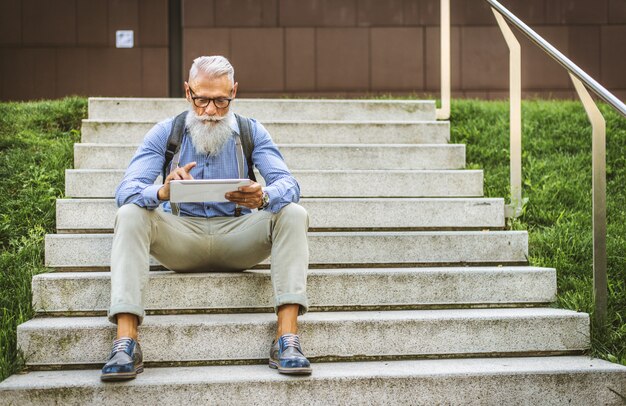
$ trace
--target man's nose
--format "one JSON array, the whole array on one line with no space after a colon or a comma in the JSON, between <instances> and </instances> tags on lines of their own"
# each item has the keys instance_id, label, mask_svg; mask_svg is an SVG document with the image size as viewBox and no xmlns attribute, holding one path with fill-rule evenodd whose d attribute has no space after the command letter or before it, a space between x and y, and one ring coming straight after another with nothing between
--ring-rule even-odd
<instances>
[{"instance_id":1,"label":"man's nose","mask_svg":"<svg viewBox=\"0 0 626 406\"><path fill-rule=\"evenodd\" d=\"M213 100L211 100L207 106L205 108L205 113L207 113L209 115L213 115L217 114L217 109Z\"/></svg>"}]
</instances>

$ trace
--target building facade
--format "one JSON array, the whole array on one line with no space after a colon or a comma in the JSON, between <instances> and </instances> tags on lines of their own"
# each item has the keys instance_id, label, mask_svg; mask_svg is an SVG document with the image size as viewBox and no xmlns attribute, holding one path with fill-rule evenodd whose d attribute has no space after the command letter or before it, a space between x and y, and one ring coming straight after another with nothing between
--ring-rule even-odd
<instances>
[{"instance_id":1,"label":"building facade","mask_svg":"<svg viewBox=\"0 0 626 406\"><path fill-rule=\"evenodd\" d=\"M235 67L241 97L347 97L374 94L416 94L437 96L439 89L439 0L10 0L0 0L0 100L21 100L62 97L68 95L101 96L171 97L182 95L182 84L193 58L200 55L222 54L229 58ZM618 97L626 100L626 0L502 0L503 4ZM508 95L508 50L490 9L483 0L451 0L452 27L452 75L453 97L502 98ZM568 98L574 95L567 73L519 34L522 45L523 87L525 96ZM132 48L117 48L116 33L121 30L133 32Z\"/></svg>"}]
</instances>

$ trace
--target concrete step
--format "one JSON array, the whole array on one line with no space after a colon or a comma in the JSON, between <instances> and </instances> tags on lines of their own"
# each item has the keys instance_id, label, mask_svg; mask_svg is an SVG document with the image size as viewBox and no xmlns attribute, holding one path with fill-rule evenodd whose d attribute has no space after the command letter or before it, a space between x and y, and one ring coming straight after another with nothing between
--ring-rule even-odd
<instances>
[{"instance_id":1,"label":"concrete step","mask_svg":"<svg viewBox=\"0 0 626 406\"><path fill-rule=\"evenodd\" d=\"M523 354L532 355L578 352L589 348L589 318L587 314L553 308L527 308L523 309L479 309L331 312L310 312L299 318L299 332L306 355L312 360L356 360L374 357L407 357ZM275 331L276 315L268 313L157 315L146 316L139 330L145 363L225 363L259 361L267 359L270 345ZM101 364L108 354L115 332L115 326L104 317L67 317L63 318L36 318L18 326L18 345L24 353L26 364L31 367L56 366L68 368L74 365Z\"/></svg>"},{"instance_id":2,"label":"concrete step","mask_svg":"<svg viewBox=\"0 0 626 406\"><path fill-rule=\"evenodd\" d=\"M626 394L626 367L584 356L452 359L333 363L315 363L312 376L295 378L278 374L264 365L213 366L166 368L148 368L134 381L117 384L100 383L100 369L44 372L40 371L12 376L0 384L0 405L47 404L80 405L127 404L131 398L134 405L181 404L208 404L257 405L270 402L278 404L335 405L357 404L378 405L538 405L624 405L617 393Z\"/></svg>"},{"instance_id":3,"label":"concrete step","mask_svg":"<svg viewBox=\"0 0 626 406\"><path fill-rule=\"evenodd\" d=\"M282 144L434 144L444 144L449 142L450 132L449 122L431 121L398 122L380 121L360 121L356 122L338 121L278 121L273 119L261 122L271 135L275 143ZM141 142L147 132L155 125L156 121L117 121L85 119L82 123L81 137L82 142L95 143L116 143L137 144Z\"/></svg>"},{"instance_id":4,"label":"concrete step","mask_svg":"<svg viewBox=\"0 0 626 406\"><path fill-rule=\"evenodd\" d=\"M483 193L483 170L410 170L363 171L295 170L291 173L299 181L302 197L481 197ZM114 191L123 177L124 170L68 169L65 173L65 196L72 197L105 198L114 196Z\"/></svg>"},{"instance_id":5,"label":"concrete step","mask_svg":"<svg viewBox=\"0 0 626 406\"><path fill-rule=\"evenodd\" d=\"M435 308L473 306L528 306L553 302L556 294L556 270L548 268L524 267L444 267L440 268L372 268L350 269L313 269L308 272L307 291L312 310L377 308L382 309L397 308ZM271 311L273 293L269 270L255 270L238 273L214 273L182 274L169 271L151 272L146 290L146 309L153 314L166 312ZM110 272L54 272L33 276L33 307L39 314L73 315L104 315L110 304Z\"/></svg>"},{"instance_id":6,"label":"concrete step","mask_svg":"<svg viewBox=\"0 0 626 406\"><path fill-rule=\"evenodd\" d=\"M409 266L413 264L425 265L432 264L527 264L528 237L526 231L458 231L456 232L315 232L309 233L310 264L314 266L337 264L354 267L365 266L369 267L378 264L391 264ZM45 265L54 268L78 268L83 269L106 268L110 266L112 234L52 234L45 237Z\"/></svg>"},{"instance_id":7,"label":"concrete step","mask_svg":"<svg viewBox=\"0 0 626 406\"><path fill-rule=\"evenodd\" d=\"M385 100L347 100L327 99L323 100L307 99L237 99L232 103L231 111L247 117L253 117L261 121L268 120L343 120L358 121L362 120L403 121L435 120L435 101ZM89 98L89 110L88 114L90 119L156 121L173 116L185 110L189 109L190 105L185 99L131 98Z\"/></svg>"},{"instance_id":8,"label":"concrete step","mask_svg":"<svg viewBox=\"0 0 626 406\"><path fill-rule=\"evenodd\" d=\"M416 230L445 229L496 229L505 227L504 214L504 200L500 198L376 198L359 199L304 198L299 203L309 212L310 229L412 229ZM57 232L63 233L82 232L112 232L117 207L113 199L57 199L56 204L56 218Z\"/></svg>"},{"instance_id":9,"label":"concrete step","mask_svg":"<svg viewBox=\"0 0 626 406\"><path fill-rule=\"evenodd\" d=\"M387 169L404 170L443 169L462 169L465 165L465 145L458 144L454 145L442 144L420 145L371 145L318 145L294 144L278 146L290 170L382 170ZM74 168L79 169L126 169L137 149L138 145L110 144L74 144Z\"/></svg>"}]
</instances>

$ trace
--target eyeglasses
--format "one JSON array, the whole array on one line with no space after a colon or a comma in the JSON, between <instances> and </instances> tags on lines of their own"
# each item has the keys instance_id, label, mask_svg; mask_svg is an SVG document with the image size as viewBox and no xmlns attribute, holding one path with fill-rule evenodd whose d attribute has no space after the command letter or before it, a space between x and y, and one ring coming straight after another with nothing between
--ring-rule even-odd
<instances>
[{"instance_id":1,"label":"eyeglasses","mask_svg":"<svg viewBox=\"0 0 626 406\"><path fill-rule=\"evenodd\" d=\"M216 108L220 109L224 109L228 107L230 103L233 99L231 98L208 98L199 96L195 96L195 92L189 87L190 92L192 101L195 106L199 108L205 108L213 101Z\"/></svg>"}]
</instances>

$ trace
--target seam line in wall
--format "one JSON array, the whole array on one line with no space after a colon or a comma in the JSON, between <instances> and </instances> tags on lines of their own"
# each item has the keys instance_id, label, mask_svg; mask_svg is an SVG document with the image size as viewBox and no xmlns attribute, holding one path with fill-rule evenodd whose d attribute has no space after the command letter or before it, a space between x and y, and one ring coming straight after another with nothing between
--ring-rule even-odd
<instances>
[{"instance_id":1,"label":"seam line in wall","mask_svg":"<svg viewBox=\"0 0 626 406\"><path fill-rule=\"evenodd\" d=\"M367 91L371 93L373 88L372 67L373 60L372 51L372 29L370 26L368 29L367 27L368 33L368 84Z\"/></svg>"},{"instance_id":2,"label":"seam line in wall","mask_svg":"<svg viewBox=\"0 0 626 406\"><path fill-rule=\"evenodd\" d=\"M317 33L318 28L317 27L313 27L313 36L314 58L313 64L314 78L314 90L315 92L319 91L318 86L318 69L317 65L318 61L318 54L317 37L318 31Z\"/></svg>"},{"instance_id":3,"label":"seam line in wall","mask_svg":"<svg viewBox=\"0 0 626 406\"><path fill-rule=\"evenodd\" d=\"M286 92L287 90L287 77L286 79L287 73L287 38L286 27L282 27L278 29L282 30L281 31L282 37L282 48L283 46L282 59L283 70L282 81L282 90Z\"/></svg>"}]
</instances>

